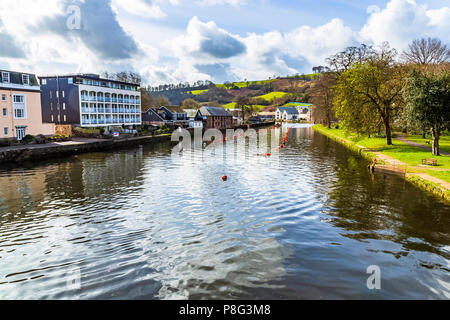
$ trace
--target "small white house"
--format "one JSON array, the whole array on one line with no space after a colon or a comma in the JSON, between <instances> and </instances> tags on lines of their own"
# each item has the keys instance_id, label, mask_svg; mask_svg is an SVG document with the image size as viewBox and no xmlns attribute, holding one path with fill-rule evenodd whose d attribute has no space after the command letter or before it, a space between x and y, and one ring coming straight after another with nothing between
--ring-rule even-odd
<instances>
[{"instance_id":1,"label":"small white house","mask_svg":"<svg viewBox=\"0 0 450 320\"><path fill-rule=\"evenodd\" d=\"M299 120L299 113L297 108L295 107L278 107L276 113L276 120L291 121L295 121Z\"/></svg>"}]
</instances>

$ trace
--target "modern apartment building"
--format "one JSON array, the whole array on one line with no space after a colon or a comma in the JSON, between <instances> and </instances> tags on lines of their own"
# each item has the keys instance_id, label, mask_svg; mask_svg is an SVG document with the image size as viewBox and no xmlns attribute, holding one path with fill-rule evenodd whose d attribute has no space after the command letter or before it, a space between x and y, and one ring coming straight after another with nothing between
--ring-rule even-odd
<instances>
[{"instance_id":1,"label":"modern apartment building","mask_svg":"<svg viewBox=\"0 0 450 320\"><path fill-rule=\"evenodd\" d=\"M136 84L101 78L99 75L91 74L75 74L64 76L50 76L40 77L42 109L43 121L60 125L78 125L84 127L126 126L141 125L142 121L141 116L141 95L139 89L139 84Z\"/></svg>"},{"instance_id":2,"label":"modern apartment building","mask_svg":"<svg viewBox=\"0 0 450 320\"><path fill-rule=\"evenodd\" d=\"M21 140L26 134L36 135L40 134L47 135L53 135L56 127L52 124L43 124L42 120L41 101L41 95L40 88L36 76L33 74L10 71L4 70L0 70L0 138L14 138Z\"/></svg>"}]
</instances>

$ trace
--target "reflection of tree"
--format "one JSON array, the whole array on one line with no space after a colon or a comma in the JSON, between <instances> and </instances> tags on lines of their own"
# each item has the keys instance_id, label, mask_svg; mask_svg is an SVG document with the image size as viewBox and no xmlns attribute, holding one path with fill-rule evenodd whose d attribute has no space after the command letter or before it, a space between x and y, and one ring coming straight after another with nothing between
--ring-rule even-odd
<instances>
[{"instance_id":1,"label":"reflection of tree","mask_svg":"<svg viewBox=\"0 0 450 320\"><path fill-rule=\"evenodd\" d=\"M344 147L336 145L335 160L337 164L336 172L337 182L331 190L329 196L332 202L327 213L335 217L332 222L335 226L347 231L345 236L359 240L368 239L380 239L393 241L402 244L406 249L430 251L439 253L435 246L448 245L450 241L448 234L450 227L449 208L408 183L401 177L376 173L373 180L363 160L346 150L336 151ZM424 241L420 243L410 242L409 238L418 238ZM450 256L443 250L439 255Z\"/></svg>"}]
</instances>

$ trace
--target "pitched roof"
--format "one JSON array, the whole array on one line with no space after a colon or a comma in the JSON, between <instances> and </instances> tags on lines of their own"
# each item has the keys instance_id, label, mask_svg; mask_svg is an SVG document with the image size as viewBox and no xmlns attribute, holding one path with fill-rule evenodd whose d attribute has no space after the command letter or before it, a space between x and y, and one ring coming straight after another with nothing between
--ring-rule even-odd
<instances>
[{"instance_id":1,"label":"pitched roof","mask_svg":"<svg viewBox=\"0 0 450 320\"><path fill-rule=\"evenodd\" d=\"M143 121L156 122L162 122L165 120L161 117L160 117L158 113L153 109L148 109L147 111L143 112L142 113L142 119Z\"/></svg>"},{"instance_id":2,"label":"pitched roof","mask_svg":"<svg viewBox=\"0 0 450 320\"><path fill-rule=\"evenodd\" d=\"M196 109L184 109L184 111L187 115L187 117L192 118L194 118L197 114L198 110Z\"/></svg>"},{"instance_id":3,"label":"pitched roof","mask_svg":"<svg viewBox=\"0 0 450 320\"><path fill-rule=\"evenodd\" d=\"M232 117L232 115L226 111L226 110L221 107L215 107L204 106L203 108L202 106L199 110L203 117L204 116L221 116Z\"/></svg>"},{"instance_id":4,"label":"pitched roof","mask_svg":"<svg viewBox=\"0 0 450 320\"><path fill-rule=\"evenodd\" d=\"M278 111L279 109L281 113L286 112L288 114L290 114L295 115L299 113L297 108L295 107L278 107Z\"/></svg>"}]
</instances>

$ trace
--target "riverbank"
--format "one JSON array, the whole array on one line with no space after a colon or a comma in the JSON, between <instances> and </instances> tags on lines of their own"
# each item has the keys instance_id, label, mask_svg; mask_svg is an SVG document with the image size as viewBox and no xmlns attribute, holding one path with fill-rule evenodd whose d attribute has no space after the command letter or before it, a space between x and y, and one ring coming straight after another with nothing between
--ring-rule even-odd
<instances>
[{"instance_id":1,"label":"riverbank","mask_svg":"<svg viewBox=\"0 0 450 320\"><path fill-rule=\"evenodd\" d=\"M377 158L377 163L376 170L401 175L408 181L420 188L450 203L450 183L438 177L446 177L443 170L450 168L450 157L442 156L438 158L439 167L437 168L419 165L421 159L432 157L427 151L421 148L409 145L397 139L393 138L394 146L383 146L383 139L363 139L356 142L351 140L351 137L346 137L342 130L330 129L320 125L314 125L313 129L354 151L358 153L370 162Z\"/></svg>"},{"instance_id":2,"label":"riverbank","mask_svg":"<svg viewBox=\"0 0 450 320\"><path fill-rule=\"evenodd\" d=\"M73 155L83 153L103 151L145 143L146 144L152 144L164 142L171 140L171 134L166 134L168 135L133 137L119 140L109 139L97 139L75 138L71 141L54 143L16 146L0 148L0 164L5 163L13 163L18 164L29 161L36 161L45 160Z\"/></svg>"}]
</instances>

